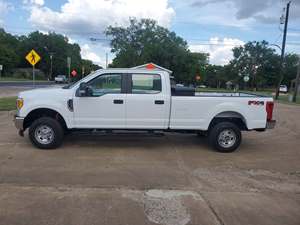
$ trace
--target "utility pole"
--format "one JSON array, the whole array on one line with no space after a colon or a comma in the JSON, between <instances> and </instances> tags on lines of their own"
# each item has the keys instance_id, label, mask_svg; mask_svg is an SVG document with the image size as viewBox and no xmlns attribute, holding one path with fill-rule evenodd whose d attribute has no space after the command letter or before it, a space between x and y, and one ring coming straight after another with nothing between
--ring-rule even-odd
<instances>
[{"instance_id":1,"label":"utility pole","mask_svg":"<svg viewBox=\"0 0 300 225\"><path fill-rule=\"evenodd\" d=\"M284 28L283 38L281 52L280 64L279 77L278 85L277 86L275 99L278 99L279 95L279 91L281 83L283 79L283 66L285 51L286 40L287 30L289 15L289 10L291 1L290 0L287 4L286 9L285 23Z\"/></svg>"},{"instance_id":2,"label":"utility pole","mask_svg":"<svg viewBox=\"0 0 300 225\"><path fill-rule=\"evenodd\" d=\"M53 54L54 53L50 52L50 78L51 80L53 76L52 72L53 74Z\"/></svg>"},{"instance_id":3,"label":"utility pole","mask_svg":"<svg viewBox=\"0 0 300 225\"><path fill-rule=\"evenodd\" d=\"M0 78L1 80L2 73L3 65L0 65Z\"/></svg>"},{"instance_id":4,"label":"utility pole","mask_svg":"<svg viewBox=\"0 0 300 225\"><path fill-rule=\"evenodd\" d=\"M48 79L51 80L52 79L53 67L53 58L54 52L50 52L48 47L46 46L44 46L44 48L49 55L50 59L50 71Z\"/></svg>"},{"instance_id":5,"label":"utility pole","mask_svg":"<svg viewBox=\"0 0 300 225\"><path fill-rule=\"evenodd\" d=\"M300 77L300 55L298 55L299 60L298 65L297 74L295 82L295 87L293 97L293 102L296 102L297 98L298 91L298 87L300 83L299 79Z\"/></svg>"},{"instance_id":6,"label":"utility pole","mask_svg":"<svg viewBox=\"0 0 300 225\"><path fill-rule=\"evenodd\" d=\"M72 82L71 81L71 76L70 78L71 70L70 72L71 68L71 57L67 57L67 61L68 73L68 83Z\"/></svg>"},{"instance_id":7,"label":"utility pole","mask_svg":"<svg viewBox=\"0 0 300 225\"><path fill-rule=\"evenodd\" d=\"M108 67L108 53L106 53L106 70Z\"/></svg>"}]
</instances>

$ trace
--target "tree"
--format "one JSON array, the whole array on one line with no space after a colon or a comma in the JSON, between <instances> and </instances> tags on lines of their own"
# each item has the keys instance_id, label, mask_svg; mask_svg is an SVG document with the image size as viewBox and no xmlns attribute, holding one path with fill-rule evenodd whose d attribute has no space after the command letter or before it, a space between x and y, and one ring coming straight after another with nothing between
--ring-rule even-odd
<instances>
[{"instance_id":1,"label":"tree","mask_svg":"<svg viewBox=\"0 0 300 225\"><path fill-rule=\"evenodd\" d=\"M26 37L25 35L19 36L14 36L6 32L2 29L0 29L0 64L4 66L5 72L15 68L21 68L32 67L25 59L25 57L33 48L41 57L41 61L36 66L36 68L41 70L51 78L53 79L55 75L68 73L67 66L67 57L71 57L72 61L71 66L71 70L74 69L81 75L83 66L85 66L85 73L89 73L100 68L99 66L92 63L92 61L82 59L80 54L81 50L79 45L75 43L71 44L65 36L54 33L44 34L38 31L30 33ZM49 76L50 74L50 67L51 62L50 55L52 55L52 77Z\"/></svg>"},{"instance_id":2,"label":"tree","mask_svg":"<svg viewBox=\"0 0 300 225\"><path fill-rule=\"evenodd\" d=\"M17 52L17 49L19 45L18 39L14 36L11 35L7 33L2 29L0 29L0 64L4 66L4 72L6 72L14 68L18 65L19 59Z\"/></svg>"},{"instance_id":3,"label":"tree","mask_svg":"<svg viewBox=\"0 0 300 225\"><path fill-rule=\"evenodd\" d=\"M252 88L256 89L260 86L264 86L266 83L273 84L274 74L278 70L277 63L278 57L275 53L275 50L269 47L268 42L264 41L260 42L255 41L246 43L244 46L239 47L235 47L233 50L234 59L230 63L233 69L233 73L238 74L241 78L245 76L250 76L250 83Z\"/></svg>"},{"instance_id":4,"label":"tree","mask_svg":"<svg viewBox=\"0 0 300 225\"><path fill-rule=\"evenodd\" d=\"M191 53L188 49L187 42L173 32L171 32L167 29L156 24L156 21L148 19L143 19L139 21L135 19L131 19L128 27L115 27L109 26L106 31L106 35L112 37L111 43L112 53L117 54L110 66L113 67L131 67L147 63L152 62L169 69L173 71L173 74L178 81L189 83L194 83L196 74L202 64L207 64L207 54L199 53Z\"/></svg>"},{"instance_id":5,"label":"tree","mask_svg":"<svg viewBox=\"0 0 300 225\"><path fill-rule=\"evenodd\" d=\"M204 77L203 76L203 81L207 86L215 88L225 87L225 84L228 80L225 72L225 68L224 66L214 65L208 64L210 65L206 65L203 71Z\"/></svg>"},{"instance_id":6,"label":"tree","mask_svg":"<svg viewBox=\"0 0 300 225\"><path fill-rule=\"evenodd\" d=\"M284 75L282 83L283 84L290 86L291 79L292 80L296 78L297 71L297 67L299 60L297 54L287 54L284 59L283 74Z\"/></svg>"},{"instance_id":7,"label":"tree","mask_svg":"<svg viewBox=\"0 0 300 225\"><path fill-rule=\"evenodd\" d=\"M82 67L84 70L84 74L83 74L84 76L91 73L92 72L98 70L98 69L102 69L102 67L98 65L92 64L94 63L90 60L82 59Z\"/></svg>"},{"instance_id":8,"label":"tree","mask_svg":"<svg viewBox=\"0 0 300 225\"><path fill-rule=\"evenodd\" d=\"M80 48L78 44L70 44L67 39L62 35L54 33L44 34L37 31L32 33L27 36L23 36L20 38L21 46L20 50L20 54L23 58L31 49L35 49L42 59L36 66L38 68L50 75L50 54L54 55L53 56L53 64L52 77L48 77L52 79L56 74L67 74L67 58L68 56L72 58L72 63L71 65L72 69L76 69L80 74L81 70L81 61ZM21 60L19 67L27 67L30 65L25 60Z\"/></svg>"}]
</instances>

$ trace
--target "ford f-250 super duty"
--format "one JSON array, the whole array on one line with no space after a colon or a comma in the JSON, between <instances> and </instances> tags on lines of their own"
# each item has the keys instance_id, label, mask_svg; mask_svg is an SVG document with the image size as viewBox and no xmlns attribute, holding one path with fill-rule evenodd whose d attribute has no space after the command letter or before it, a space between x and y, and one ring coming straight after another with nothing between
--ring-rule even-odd
<instances>
[{"instance_id":1,"label":"ford f-250 super duty","mask_svg":"<svg viewBox=\"0 0 300 225\"><path fill-rule=\"evenodd\" d=\"M109 69L97 71L77 82L64 87L29 90L19 93L17 101L17 114L14 119L20 135L29 127L29 138L34 145L42 149L52 149L60 146L66 133L70 131L103 131L116 132L120 130L133 130L173 132L192 132L200 134L206 134L212 146L220 152L231 152L238 148L242 140L241 131L263 131L276 125L272 117L274 103L273 98L244 93L198 93L188 88L171 86L169 72L143 69Z\"/></svg>"}]
</instances>

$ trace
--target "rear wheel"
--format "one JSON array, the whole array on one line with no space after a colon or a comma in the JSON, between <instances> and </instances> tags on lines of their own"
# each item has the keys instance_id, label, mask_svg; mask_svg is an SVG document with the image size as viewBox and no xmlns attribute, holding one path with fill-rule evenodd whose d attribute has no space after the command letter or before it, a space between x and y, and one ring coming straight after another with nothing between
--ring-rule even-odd
<instances>
[{"instance_id":1,"label":"rear wheel","mask_svg":"<svg viewBox=\"0 0 300 225\"><path fill-rule=\"evenodd\" d=\"M29 130L29 136L32 143L37 147L41 149L54 149L58 147L62 144L64 133L63 129L59 122L56 120L50 117L41 117L33 122Z\"/></svg>"},{"instance_id":2,"label":"rear wheel","mask_svg":"<svg viewBox=\"0 0 300 225\"><path fill-rule=\"evenodd\" d=\"M240 129L233 123L229 122L220 122L213 126L210 131L209 136L209 141L212 147L214 147L217 151L225 153L233 152L234 151L240 146L242 137Z\"/></svg>"}]
</instances>

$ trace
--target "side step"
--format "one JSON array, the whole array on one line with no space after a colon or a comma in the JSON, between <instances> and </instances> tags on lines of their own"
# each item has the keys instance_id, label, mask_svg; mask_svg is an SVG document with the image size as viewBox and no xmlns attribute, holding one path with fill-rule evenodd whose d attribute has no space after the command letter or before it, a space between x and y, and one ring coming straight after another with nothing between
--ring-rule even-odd
<instances>
[{"instance_id":1,"label":"side step","mask_svg":"<svg viewBox=\"0 0 300 225\"><path fill-rule=\"evenodd\" d=\"M71 130L70 134L85 135L120 135L124 136L128 135L143 136L148 136L161 137L165 135L164 132L160 131L148 130L125 130L99 130L95 129L91 130L83 130L79 129L81 130Z\"/></svg>"}]
</instances>

